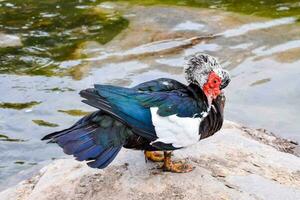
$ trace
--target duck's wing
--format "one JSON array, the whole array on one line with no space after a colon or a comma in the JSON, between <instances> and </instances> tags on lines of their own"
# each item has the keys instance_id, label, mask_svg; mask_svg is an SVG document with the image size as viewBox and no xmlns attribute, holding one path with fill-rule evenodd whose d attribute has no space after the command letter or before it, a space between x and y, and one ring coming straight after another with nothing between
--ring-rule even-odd
<instances>
[{"instance_id":1,"label":"duck's wing","mask_svg":"<svg viewBox=\"0 0 300 200\"><path fill-rule=\"evenodd\" d=\"M162 78L147 82L141 84L134 87L138 92L135 97L139 102L142 106L149 108L154 107L159 108L157 112L160 116L164 117L172 115L175 115L179 117L202 117L202 112L207 110L207 102L203 99L199 99L193 90L189 89L189 87L175 80Z\"/></svg>"},{"instance_id":2,"label":"duck's wing","mask_svg":"<svg viewBox=\"0 0 300 200\"><path fill-rule=\"evenodd\" d=\"M149 81L139 84L132 88L138 91L151 92L157 92L170 91L180 89L186 89L187 86L175 80L166 78L161 78L157 79Z\"/></svg>"},{"instance_id":3,"label":"duck's wing","mask_svg":"<svg viewBox=\"0 0 300 200\"><path fill-rule=\"evenodd\" d=\"M158 109L157 113L162 117L166 116L175 115L179 117L199 117L194 115L201 113L204 110L206 105L205 102L197 101L190 92L187 86L171 79L158 79L143 83L132 88L126 88L108 85L95 85L94 89L81 90L80 95L84 98L83 102L106 112L128 126L132 128L135 133L152 141L156 140L157 136L152 122L152 118L150 108L156 107Z\"/></svg>"},{"instance_id":4,"label":"duck's wing","mask_svg":"<svg viewBox=\"0 0 300 200\"><path fill-rule=\"evenodd\" d=\"M99 109L106 113L117 120L121 122L132 129L137 133L143 137L147 138L149 140L155 140L155 131L154 127L151 122L151 114L149 110L141 105L134 97L135 91L131 89L127 88L120 87L108 85L95 85L95 88L86 89L81 91L80 94L84 98L83 102L89 105Z\"/></svg>"}]
</instances>

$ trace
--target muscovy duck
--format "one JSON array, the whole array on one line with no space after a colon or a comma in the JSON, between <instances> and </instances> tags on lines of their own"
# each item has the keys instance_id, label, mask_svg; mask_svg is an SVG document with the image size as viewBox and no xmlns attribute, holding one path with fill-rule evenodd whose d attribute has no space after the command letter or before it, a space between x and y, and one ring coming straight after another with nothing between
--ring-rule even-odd
<instances>
[{"instance_id":1,"label":"muscovy duck","mask_svg":"<svg viewBox=\"0 0 300 200\"><path fill-rule=\"evenodd\" d=\"M87 161L88 166L101 169L107 167L114 159L122 147L131 149L144 150L146 158L155 161L163 161L163 169L166 171L177 172L189 172L194 168L190 165L182 162L175 162L171 161L171 151L195 144L200 140L211 136L221 128L223 121L223 113L225 97L222 91L230 82L230 77L228 72L221 67L216 58L206 54L197 53L188 57L184 69L185 77L189 85L183 84L175 80L166 78L161 78L143 83L131 88L126 88L117 86L96 84L93 88L86 89L81 91L80 95L84 98L83 102L98 109L98 110L86 116L81 119L71 127L61 131L55 132L45 136L42 140L48 140L57 144L63 148L64 153L75 156L78 161Z\"/></svg>"}]
</instances>

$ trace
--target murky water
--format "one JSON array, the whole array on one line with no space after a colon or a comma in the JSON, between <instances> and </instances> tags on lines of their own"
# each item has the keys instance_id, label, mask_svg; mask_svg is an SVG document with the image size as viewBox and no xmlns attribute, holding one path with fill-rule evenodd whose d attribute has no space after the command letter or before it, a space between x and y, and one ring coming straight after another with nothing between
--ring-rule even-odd
<instances>
[{"instance_id":1,"label":"murky water","mask_svg":"<svg viewBox=\"0 0 300 200\"><path fill-rule=\"evenodd\" d=\"M31 168L39 163L64 156L56 145L47 145L40 141L41 137L50 132L71 126L79 117L94 109L80 102L79 91L96 83L106 83L128 86L159 77L170 77L184 82L182 71L184 57L198 51L205 52L218 57L223 65L232 73L232 82L227 92L226 118L256 128L266 128L281 136L300 141L300 107L298 103L300 96L300 28L299 24L300 4L296 1L248 1L237 4L233 1L194 1L141 1L122 2L117 3L94 1L38 1L0 0L0 94L0 189L9 186L9 177L25 169Z\"/></svg>"}]
</instances>

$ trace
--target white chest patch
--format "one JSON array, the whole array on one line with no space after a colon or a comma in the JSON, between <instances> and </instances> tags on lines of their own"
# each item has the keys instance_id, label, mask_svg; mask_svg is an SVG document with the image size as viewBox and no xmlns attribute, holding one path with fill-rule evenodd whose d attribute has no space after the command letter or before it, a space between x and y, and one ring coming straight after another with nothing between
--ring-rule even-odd
<instances>
[{"instance_id":1,"label":"white chest patch","mask_svg":"<svg viewBox=\"0 0 300 200\"><path fill-rule=\"evenodd\" d=\"M151 112L153 125L155 126L155 129L158 139L153 142L153 143L157 142L161 142L169 144L170 143L175 147L185 147L189 146L198 142L200 138L199 131L199 126L202 120L202 118L201 118L178 117L176 115L172 115L167 117L162 117L157 114L158 109L157 107L153 107L149 109Z\"/></svg>"}]
</instances>

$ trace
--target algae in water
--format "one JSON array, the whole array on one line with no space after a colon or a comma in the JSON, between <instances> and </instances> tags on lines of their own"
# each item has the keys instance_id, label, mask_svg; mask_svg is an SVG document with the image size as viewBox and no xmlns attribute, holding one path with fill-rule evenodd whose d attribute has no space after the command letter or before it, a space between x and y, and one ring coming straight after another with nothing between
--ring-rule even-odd
<instances>
[{"instance_id":1,"label":"algae in water","mask_svg":"<svg viewBox=\"0 0 300 200\"><path fill-rule=\"evenodd\" d=\"M73 110L58 110L58 112L66 113L67 114L73 116L83 116L91 113L92 112L88 112L76 109L71 109Z\"/></svg>"},{"instance_id":2,"label":"algae in water","mask_svg":"<svg viewBox=\"0 0 300 200\"><path fill-rule=\"evenodd\" d=\"M52 123L42 120L32 120L34 123L40 126L51 127L57 127L60 125L53 123Z\"/></svg>"},{"instance_id":3,"label":"algae in water","mask_svg":"<svg viewBox=\"0 0 300 200\"><path fill-rule=\"evenodd\" d=\"M18 139L14 139L7 136L3 134L0 134L0 141L13 142L23 142L26 140Z\"/></svg>"},{"instance_id":4,"label":"algae in water","mask_svg":"<svg viewBox=\"0 0 300 200\"><path fill-rule=\"evenodd\" d=\"M30 102L18 103L4 102L0 103L0 108L7 109L11 109L20 110L29 108L33 108L32 107L37 105L41 103L42 102L32 101Z\"/></svg>"}]
</instances>

